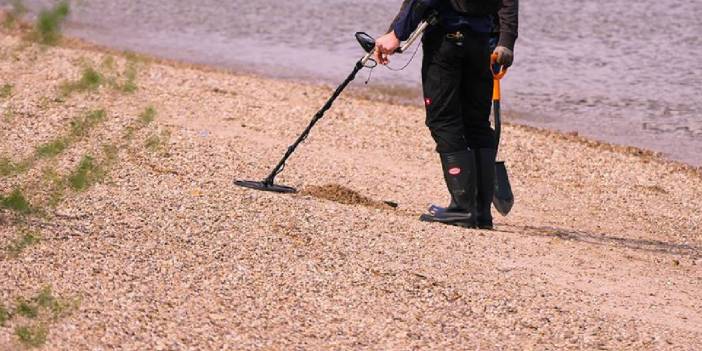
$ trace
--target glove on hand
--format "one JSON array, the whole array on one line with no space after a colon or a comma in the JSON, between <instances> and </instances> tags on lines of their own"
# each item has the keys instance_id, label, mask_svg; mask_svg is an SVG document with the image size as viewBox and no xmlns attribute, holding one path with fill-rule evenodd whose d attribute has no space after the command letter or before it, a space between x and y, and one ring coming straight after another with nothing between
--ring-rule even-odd
<instances>
[{"instance_id":1,"label":"glove on hand","mask_svg":"<svg viewBox=\"0 0 702 351\"><path fill-rule=\"evenodd\" d=\"M508 48L504 46L497 46L494 51L498 56L497 59L497 63L506 67L510 67L512 64L514 59L514 55L513 51Z\"/></svg>"}]
</instances>

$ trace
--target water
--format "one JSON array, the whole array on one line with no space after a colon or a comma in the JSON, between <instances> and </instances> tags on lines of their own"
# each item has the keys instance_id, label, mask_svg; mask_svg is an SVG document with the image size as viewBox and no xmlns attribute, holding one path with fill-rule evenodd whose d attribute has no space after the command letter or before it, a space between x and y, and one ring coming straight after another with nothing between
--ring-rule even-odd
<instances>
[{"instance_id":1,"label":"water","mask_svg":"<svg viewBox=\"0 0 702 351\"><path fill-rule=\"evenodd\" d=\"M527 124L565 131L573 131L605 141L660 151L670 158L702 166L702 38L702 2L685 0L643 0L577 1L531 0L522 2L516 65L505 80L504 102L511 118ZM352 34L360 29L375 35L383 32L399 7L401 0L373 1L308 0L202 1L178 0L124 1L89 0L76 5L67 31L72 35L102 44L166 57L279 77L335 83L345 77L361 53ZM415 60L404 72L375 69L372 85L419 88L419 60ZM45 0L31 0L26 2L33 11L52 3ZM396 59L393 66L400 66L408 59L408 55Z\"/></svg>"}]
</instances>

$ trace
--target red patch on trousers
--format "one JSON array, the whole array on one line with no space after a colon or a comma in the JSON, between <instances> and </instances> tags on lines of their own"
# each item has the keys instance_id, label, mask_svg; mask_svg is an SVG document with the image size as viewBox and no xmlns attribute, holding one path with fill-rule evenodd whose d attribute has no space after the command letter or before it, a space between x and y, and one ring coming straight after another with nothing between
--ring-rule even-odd
<instances>
[{"instance_id":1,"label":"red patch on trousers","mask_svg":"<svg viewBox=\"0 0 702 351\"><path fill-rule=\"evenodd\" d=\"M427 106L427 107L431 105L433 101L432 100L431 98L426 97L424 100L425 106Z\"/></svg>"},{"instance_id":2,"label":"red patch on trousers","mask_svg":"<svg viewBox=\"0 0 702 351\"><path fill-rule=\"evenodd\" d=\"M452 176L457 176L461 174L462 173L462 169L458 167L454 167L454 168L449 169L449 174L454 175Z\"/></svg>"}]
</instances>

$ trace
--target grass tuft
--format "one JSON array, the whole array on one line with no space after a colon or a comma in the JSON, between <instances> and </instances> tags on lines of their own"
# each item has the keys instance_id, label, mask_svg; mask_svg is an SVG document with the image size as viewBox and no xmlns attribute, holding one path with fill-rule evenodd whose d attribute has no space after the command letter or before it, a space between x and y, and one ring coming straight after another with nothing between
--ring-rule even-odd
<instances>
[{"instance_id":1,"label":"grass tuft","mask_svg":"<svg viewBox=\"0 0 702 351\"><path fill-rule=\"evenodd\" d=\"M125 128L125 132L123 136L124 139L131 140L134 136L135 132L147 126L154 121L157 114L156 110L153 106L149 106L140 114L137 120Z\"/></svg>"},{"instance_id":2,"label":"grass tuft","mask_svg":"<svg viewBox=\"0 0 702 351\"><path fill-rule=\"evenodd\" d=\"M70 131L67 136L61 136L54 140L41 145L36 148L35 152L36 158L52 158L64 152L75 140L86 136L89 131L106 118L106 112L103 110L96 110L87 113L83 116L73 119L70 124Z\"/></svg>"},{"instance_id":3,"label":"grass tuft","mask_svg":"<svg viewBox=\"0 0 702 351\"><path fill-rule=\"evenodd\" d=\"M45 167L42 172L42 178L45 183L50 184L52 190L49 193L47 203L49 207L54 208L61 202L64 196L65 192L66 185L65 181L61 175L54 169L49 167Z\"/></svg>"},{"instance_id":4,"label":"grass tuft","mask_svg":"<svg viewBox=\"0 0 702 351\"><path fill-rule=\"evenodd\" d=\"M137 74L137 66L135 62L130 62L127 67L124 74L125 74L126 80L124 84L119 87L119 91L120 90L125 93L131 93L135 92L138 88L136 84Z\"/></svg>"},{"instance_id":5,"label":"grass tuft","mask_svg":"<svg viewBox=\"0 0 702 351\"><path fill-rule=\"evenodd\" d=\"M46 45L56 45L61 38L61 27L70 12L70 6L68 1L61 1L50 9L41 11L38 17L33 35L34 39L39 42Z\"/></svg>"},{"instance_id":6,"label":"grass tuft","mask_svg":"<svg viewBox=\"0 0 702 351\"><path fill-rule=\"evenodd\" d=\"M39 293L34 300L39 306L51 312L54 319L57 319L64 315L68 311L77 306L77 301L63 301L53 295L52 288L49 286L45 286Z\"/></svg>"},{"instance_id":7,"label":"grass tuft","mask_svg":"<svg viewBox=\"0 0 702 351\"><path fill-rule=\"evenodd\" d=\"M14 89L13 85L7 83L0 86L0 98L5 99L11 97L13 93L13 89Z\"/></svg>"},{"instance_id":8,"label":"grass tuft","mask_svg":"<svg viewBox=\"0 0 702 351\"><path fill-rule=\"evenodd\" d=\"M51 287L47 286L40 291L36 298L37 303L42 307L47 308L51 307L56 301L55 297L53 297L52 291Z\"/></svg>"},{"instance_id":9,"label":"grass tuft","mask_svg":"<svg viewBox=\"0 0 702 351\"><path fill-rule=\"evenodd\" d=\"M101 147L105 156L105 160L103 161L103 165L110 166L115 163L118 159L118 153L119 149L117 146L110 144L106 144Z\"/></svg>"},{"instance_id":10,"label":"grass tuft","mask_svg":"<svg viewBox=\"0 0 702 351\"><path fill-rule=\"evenodd\" d=\"M102 122L106 117L106 112L103 110L94 110L86 114L81 118L76 119L71 122L71 129L70 136L74 138L86 137L88 131L93 128L98 124Z\"/></svg>"},{"instance_id":11,"label":"grass tuft","mask_svg":"<svg viewBox=\"0 0 702 351\"><path fill-rule=\"evenodd\" d=\"M0 208L11 210L23 214L28 214L32 212L32 208L28 201L24 196L20 189L15 189L10 195L6 197L0 196Z\"/></svg>"},{"instance_id":12,"label":"grass tuft","mask_svg":"<svg viewBox=\"0 0 702 351\"><path fill-rule=\"evenodd\" d=\"M21 343L29 347L39 347L45 344L48 333L48 330L43 326L37 326L33 327L27 326L23 326L15 328L15 333Z\"/></svg>"},{"instance_id":13,"label":"grass tuft","mask_svg":"<svg viewBox=\"0 0 702 351\"><path fill-rule=\"evenodd\" d=\"M38 234L31 232L23 232L21 236L18 240L11 244L6 248L7 251L11 257L16 257L20 255L24 250L33 245L39 242L40 238Z\"/></svg>"},{"instance_id":14,"label":"grass tuft","mask_svg":"<svg viewBox=\"0 0 702 351\"><path fill-rule=\"evenodd\" d=\"M19 326L15 327L15 334L20 342L26 347L40 347L45 344L49 332L47 326L66 316L79 307L80 303L80 299L71 299L65 300L54 296L51 286L46 286L33 297L30 299L22 298L18 298L13 309L9 310L0 304L0 327L5 326L5 323L11 320L16 316L21 316L25 318L34 320L31 325Z\"/></svg>"},{"instance_id":15,"label":"grass tuft","mask_svg":"<svg viewBox=\"0 0 702 351\"><path fill-rule=\"evenodd\" d=\"M66 97L76 92L96 91L105 81L105 79L101 73L91 67L87 67L82 70L81 77L76 81L61 83L60 89L62 97Z\"/></svg>"},{"instance_id":16,"label":"grass tuft","mask_svg":"<svg viewBox=\"0 0 702 351\"><path fill-rule=\"evenodd\" d=\"M4 27L9 29L14 28L21 18L27 13L27 9L21 0L11 0L10 3L11 7L10 11L6 13L3 24Z\"/></svg>"},{"instance_id":17,"label":"grass tuft","mask_svg":"<svg viewBox=\"0 0 702 351\"><path fill-rule=\"evenodd\" d=\"M141 125L145 126L149 124L154 121L156 115L156 111L154 107L152 106L148 106L139 116L139 121Z\"/></svg>"},{"instance_id":18,"label":"grass tuft","mask_svg":"<svg viewBox=\"0 0 702 351\"><path fill-rule=\"evenodd\" d=\"M33 319L37 317L39 313L38 306L28 301L23 299L19 300L15 311L18 315L23 316L27 318Z\"/></svg>"},{"instance_id":19,"label":"grass tuft","mask_svg":"<svg viewBox=\"0 0 702 351\"><path fill-rule=\"evenodd\" d=\"M0 157L0 176L3 177L18 173L21 173L25 171L30 167L29 163L25 161L18 163L13 162L11 159L4 157Z\"/></svg>"},{"instance_id":20,"label":"grass tuft","mask_svg":"<svg viewBox=\"0 0 702 351\"><path fill-rule=\"evenodd\" d=\"M152 152L162 152L167 155L168 151L168 146L171 134L169 130L164 130L159 134L151 134L146 140L144 144L146 148Z\"/></svg>"},{"instance_id":21,"label":"grass tuft","mask_svg":"<svg viewBox=\"0 0 702 351\"><path fill-rule=\"evenodd\" d=\"M71 174L68 178L68 183L71 188L76 191L82 191L87 190L90 186L104 177L104 173L101 166L96 163L94 158L89 155L85 155L76 169Z\"/></svg>"},{"instance_id":22,"label":"grass tuft","mask_svg":"<svg viewBox=\"0 0 702 351\"><path fill-rule=\"evenodd\" d=\"M5 323L11 318L11 316L9 312L4 306L0 304L0 327L4 327Z\"/></svg>"},{"instance_id":23,"label":"grass tuft","mask_svg":"<svg viewBox=\"0 0 702 351\"><path fill-rule=\"evenodd\" d=\"M36 156L39 158L49 158L54 157L60 154L67 149L69 142L66 137L60 137L52 141L41 145L36 148Z\"/></svg>"},{"instance_id":24,"label":"grass tuft","mask_svg":"<svg viewBox=\"0 0 702 351\"><path fill-rule=\"evenodd\" d=\"M102 68L109 71L113 71L115 68L115 66L116 64L113 56L105 56L102 61L101 64L101 68Z\"/></svg>"},{"instance_id":25,"label":"grass tuft","mask_svg":"<svg viewBox=\"0 0 702 351\"><path fill-rule=\"evenodd\" d=\"M7 176L14 173L14 172L16 168L15 163L11 160L5 157L0 157L0 176Z\"/></svg>"},{"instance_id":26,"label":"grass tuft","mask_svg":"<svg viewBox=\"0 0 702 351\"><path fill-rule=\"evenodd\" d=\"M2 120L7 123L12 123L16 113L14 108L11 106L7 106L2 116Z\"/></svg>"}]
</instances>

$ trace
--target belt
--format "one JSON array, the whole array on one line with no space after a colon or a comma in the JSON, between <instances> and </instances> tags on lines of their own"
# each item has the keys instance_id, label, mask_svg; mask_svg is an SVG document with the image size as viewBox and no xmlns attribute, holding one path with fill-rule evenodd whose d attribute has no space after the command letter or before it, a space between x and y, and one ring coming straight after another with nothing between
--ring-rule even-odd
<instances>
[{"instance_id":1,"label":"belt","mask_svg":"<svg viewBox=\"0 0 702 351\"><path fill-rule=\"evenodd\" d=\"M464 33L461 31L454 31L456 32L451 32L446 34L446 38L455 41L462 41L465 37Z\"/></svg>"}]
</instances>

